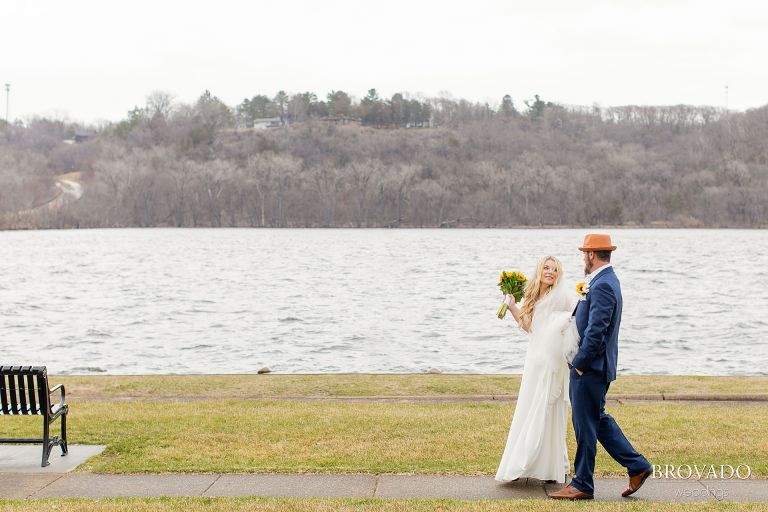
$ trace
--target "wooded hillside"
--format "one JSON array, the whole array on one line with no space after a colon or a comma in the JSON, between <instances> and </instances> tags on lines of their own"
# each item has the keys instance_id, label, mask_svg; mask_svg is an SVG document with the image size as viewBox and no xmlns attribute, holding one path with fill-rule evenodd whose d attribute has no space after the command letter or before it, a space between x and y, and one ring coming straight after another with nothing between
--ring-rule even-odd
<instances>
[{"instance_id":1,"label":"wooded hillside","mask_svg":"<svg viewBox=\"0 0 768 512\"><path fill-rule=\"evenodd\" d=\"M537 97L518 106L507 95L495 106L445 98L416 99L400 94L384 100L373 90L359 102L336 90L321 101L313 93L257 95L232 108L207 91L192 105L174 103L169 94L155 93L120 122L91 127L45 118L10 125L0 122L0 228L163 226L342 227L489 227L567 225L579 226L616 225L711 227L767 227L768 221L768 106L740 113L693 106L586 108L566 107ZM66 201L56 197L72 192L55 178L78 170L84 194Z\"/></svg>"}]
</instances>

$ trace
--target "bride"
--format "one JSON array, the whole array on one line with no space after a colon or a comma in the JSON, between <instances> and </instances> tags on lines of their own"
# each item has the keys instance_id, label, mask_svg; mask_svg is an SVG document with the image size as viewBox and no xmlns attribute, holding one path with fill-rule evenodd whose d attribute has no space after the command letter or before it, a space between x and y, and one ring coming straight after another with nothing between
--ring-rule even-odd
<instances>
[{"instance_id":1,"label":"bride","mask_svg":"<svg viewBox=\"0 0 768 512\"><path fill-rule=\"evenodd\" d=\"M545 256L537 265L535 278L528 281L520 309L516 305L513 297L505 297L509 310L521 328L529 334L527 351L519 394L505 448L495 479L502 482L514 481L521 477L526 477L563 483L570 469L566 443L566 423L569 400L569 373L566 358L572 358L577 349L578 337L570 319L579 297L574 291L566 290L561 261L552 256Z\"/></svg>"}]
</instances>

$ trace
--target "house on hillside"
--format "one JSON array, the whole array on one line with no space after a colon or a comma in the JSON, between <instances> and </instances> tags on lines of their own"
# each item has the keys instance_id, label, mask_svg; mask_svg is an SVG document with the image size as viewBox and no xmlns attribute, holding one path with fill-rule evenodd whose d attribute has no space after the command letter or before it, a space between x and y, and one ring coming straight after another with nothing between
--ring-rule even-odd
<instances>
[{"instance_id":1,"label":"house on hillside","mask_svg":"<svg viewBox=\"0 0 768 512\"><path fill-rule=\"evenodd\" d=\"M278 116L273 118L260 118L252 120L252 126L248 126L249 123L245 124L247 128L261 129L265 129L279 127L283 125L282 121Z\"/></svg>"},{"instance_id":2,"label":"house on hillside","mask_svg":"<svg viewBox=\"0 0 768 512\"><path fill-rule=\"evenodd\" d=\"M319 119L319 121L325 124L344 125L360 125L360 119L347 116L327 116Z\"/></svg>"},{"instance_id":3,"label":"house on hillside","mask_svg":"<svg viewBox=\"0 0 768 512\"><path fill-rule=\"evenodd\" d=\"M86 141L96 136L96 133L92 131L77 131L74 136L74 141L77 143L81 143Z\"/></svg>"},{"instance_id":4,"label":"house on hillside","mask_svg":"<svg viewBox=\"0 0 768 512\"><path fill-rule=\"evenodd\" d=\"M62 140L62 143L70 145L77 143L82 143L93 138L97 135L95 131L76 131L72 138Z\"/></svg>"}]
</instances>

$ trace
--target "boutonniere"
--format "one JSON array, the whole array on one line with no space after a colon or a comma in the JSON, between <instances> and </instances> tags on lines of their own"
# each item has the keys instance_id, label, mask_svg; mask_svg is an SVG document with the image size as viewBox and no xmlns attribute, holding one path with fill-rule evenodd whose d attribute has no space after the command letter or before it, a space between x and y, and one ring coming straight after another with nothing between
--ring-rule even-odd
<instances>
[{"instance_id":1,"label":"boutonniere","mask_svg":"<svg viewBox=\"0 0 768 512\"><path fill-rule=\"evenodd\" d=\"M582 301L583 300L584 300L588 292L589 292L590 286L588 282L581 282L576 286L576 290L579 295L580 295Z\"/></svg>"}]
</instances>

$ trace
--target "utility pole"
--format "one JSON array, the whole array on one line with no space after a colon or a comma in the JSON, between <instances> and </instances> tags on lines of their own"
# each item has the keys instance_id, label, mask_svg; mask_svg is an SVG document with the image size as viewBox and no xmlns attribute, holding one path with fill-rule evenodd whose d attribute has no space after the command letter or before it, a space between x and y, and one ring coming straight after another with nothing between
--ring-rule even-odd
<instances>
[{"instance_id":1,"label":"utility pole","mask_svg":"<svg viewBox=\"0 0 768 512\"><path fill-rule=\"evenodd\" d=\"M6 99L6 112L5 119L7 124L9 124L9 99L10 87L10 83L5 83Z\"/></svg>"}]
</instances>

